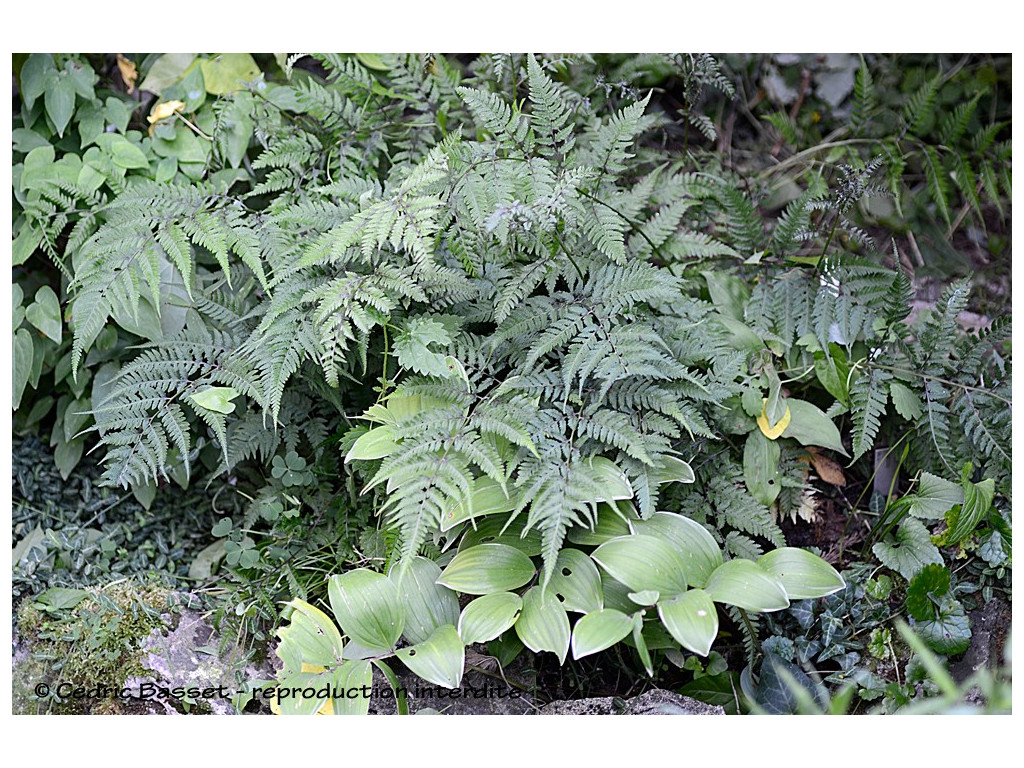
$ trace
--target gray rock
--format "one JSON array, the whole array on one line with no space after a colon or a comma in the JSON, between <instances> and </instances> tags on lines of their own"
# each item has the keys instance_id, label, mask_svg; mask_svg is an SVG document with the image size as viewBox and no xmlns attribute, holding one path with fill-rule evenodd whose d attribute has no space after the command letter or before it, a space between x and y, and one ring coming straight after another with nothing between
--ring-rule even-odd
<instances>
[{"instance_id":1,"label":"gray rock","mask_svg":"<svg viewBox=\"0 0 1024 768\"><path fill-rule=\"evenodd\" d=\"M725 715L724 707L710 705L691 698L667 691L655 689L633 698L624 700L613 697L593 698L570 701L556 701L545 706L538 714L545 715Z\"/></svg>"},{"instance_id":2,"label":"gray rock","mask_svg":"<svg viewBox=\"0 0 1024 768\"><path fill-rule=\"evenodd\" d=\"M1012 612L1009 604L999 598L994 599L969 614L972 635L970 645L960 661L950 665L950 673L957 682L962 682L982 668L993 668L1000 665L1007 632L1011 626Z\"/></svg>"}]
</instances>

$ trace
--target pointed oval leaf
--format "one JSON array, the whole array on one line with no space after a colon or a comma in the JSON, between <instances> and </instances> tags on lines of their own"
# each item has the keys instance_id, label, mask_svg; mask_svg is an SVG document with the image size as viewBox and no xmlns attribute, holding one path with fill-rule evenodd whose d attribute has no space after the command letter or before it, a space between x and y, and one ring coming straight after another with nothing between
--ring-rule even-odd
<instances>
[{"instance_id":1,"label":"pointed oval leaf","mask_svg":"<svg viewBox=\"0 0 1024 768\"><path fill-rule=\"evenodd\" d=\"M649 473L650 481L657 484L676 482L685 483L693 483L695 479L694 472L687 462L672 456L662 456L659 465L651 469Z\"/></svg>"},{"instance_id":2,"label":"pointed oval leaf","mask_svg":"<svg viewBox=\"0 0 1024 768\"><path fill-rule=\"evenodd\" d=\"M574 611L584 613L601 610L603 606L600 572L590 557L577 549L568 548L560 550L553 573L547 587L547 592L556 596L566 611Z\"/></svg>"},{"instance_id":3,"label":"pointed oval leaf","mask_svg":"<svg viewBox=\"0 0 1024 768\"><path fill-rule=\"evenodd\" d=\"M720 547L706 528L695 521L680 514L669 512L657 512L647 520L637 520L631 524L636 533L660 538L668 542L682 555L687 582L691 586L704 587L712 572L724 561Z\"/></svg>"},{"instance_id":4,"label":"pointed oval leaf","mask_svg":"<svg viewBox=\"0 0 1024 768\"><path fill-rule=\"evenodd\" d=\"M459 616L459 606L456 594L451 590L436 583L441 574L441 568L432 561L422 557L415 557L410 560L396 564L387 575L396 587L405 613L404 637L411 643L423 642L433 634L436 629L444 625L455 624Z\"/></svg>"},{"instance_id":5,"label":"pointed oval leaf","mask_svg":"<svg viewBox=\"0 0 1024 768\"><path fill-rule=\"evenodd\" d=\"M318 671L304 671L291 674L281 674L278 679L280 684L275 695L270 701L271 711L281 715L314 715L326 707L330 712L331 702L324 698L330 696L334 673L315 667L307 667ZM300 694L308 689L319 695L305 696Z\"/></svg>"},{"instance_id":6,"label":"pointed oval leaf","mask_svg":"<svg viewBox=\"0 0 1024 768\"><path fill-rule=\"evenodd\" d=\"M765 554L756 561L759 566L778 580L790 600L812 599L827 596L845 588L845 582L841 575L823 559L803 549L788 547L774 550Z\"/></svg>"},{"instance_id":7,"label":"pointed oval leaf","mask_svg":"<svg viewBox=\"0 0 1024 768\"><path fill-rule=\"evenodd\" d=\"M771 440L775 440L779 438L790 424L792 416L791 411L787 404L785 412L774 425L770 425L766 410L768 402L768 398L763 398L764 403L761 414L757 418L757 424L763 434Z\"/></svg>"},{"instance_id":8,"label":"pointed oval leaf","mask_svg":"<svg viewBox=\"0 0 1024 768\"><path fill-rule=\"evenodd\" d=\"M717 610L710 596L703 589L693 589L671 600L658 603L658 611L662 622L676 641L685 648L702 656L708 656L712 644L718 633L719 625Z\"/></svg>"},{"instance_id":9,"label":"pointed oval leaf","mask_svg":"<svg viewBox=\"0 0 1024 768\"><path fill-rule=\"evenodd\" d=\"M745 559L736 559L725 562L713 572L705 588L708 595L715 601L725 603L756 612L769 612L784 609L790 604L785 591L776 578L753 562Z\"/></svg>"},{"instance_id":10,"label":"pointed oval leaf","mask_svg":"<svg viewBox=\"0 0 1024 768\"><path fill-rule=\"evenodd\" d=\"M811 403L801 400L789 398L787 401L791 418L783 430L781 436L795 439L803 445L814 445L834 450L843 455L849 456L843 444L839 430L827 415Z\"/></svg>"},{"instance_id":11,"label":"pointed oval leaf","mask_svg":"<svg viewBox=\"0 0 1024 768\"><path fill-rule=\"evenodd\" d=\"M616 579L636 593L654 589L665 596L672 596L686 591L687 587L685 562L680 554L667 541L644 535L628 535L609 540L597 548L591 555L596 562Z\"/></svg>"},{"instance_id":12,"label":"pointed oval leaf","mask_svg":"<svg viewBox=\"0 0 1024 768\"><path fill-rule=\"evenodd\" d=\"M465 648L454 625L446 625L439 628L425 641L409 647L397 650L396 655L414 674L427 681L446 688L453 689L459 686L464 672L465 658Z\"/></svg>"},{"instance_id":13,"label":"pointed oval leaf","mask_svg":"<svg viewBox=\"0 0 1024 768\"><path fill-rule=\"evenodd\" d=\"M523 604L519 595L508 592L498 592L476 598L464 608L458 622L458 633L465 645L487 642L496 638L512 626L518 618Z\"/></svg>"},{"instance_id":14,"label":"pointed oval leaf","mask_svg":"<svg viewBox=\"0 0 1024 768\"><path fill-rule=\"evenodd\" d=\"M372 684L372 668L369 662L361 660L345 661L334 672L332 683L333 693L339 693L343 695L332 699L333 715L368 715L370 697L364 693L370 691Z\"/></svg>"},{"instance_id":15,"label":"pointed oval leaf","mask_svg":"<svg viewBox=\"0 0 1024 768\"><path fill-rule=\"evenodd\" d=\"M635 594L628 587L612 577L608 572L601 570L601 577L604 608L613 608L625 613L631 614L637 610L637 606L628 595Z\"/></svg>"},{"instance_id":16,"label":"pointed oval leaf","mask_svg":"<svg viewBox=\"0 0 1024 768\"><path fill-rule=\"evenodd\" d=\"M388 425L384 425L370 430L358 438L352 446L345 458L346 463L355 460L372 460L386 457L392 453L397 447L394 428Z\"/></svg>"},{"instance_id":17,"label":"pointed oval leaf","mask_svg":"<svg viewBox=\"0 0 1024 768\"><path fill-rule=\"evenodd\" d=\"M632 499L634 495L632 487L625 473L613 462L606 457L596 456L589 459L584 466L588 470L597 485L603 489L598 497L590 500L596 502L607 502Z\"/></svg>"},{"instance_id":18,"label":"pointed oval leaf","mask_svg":"<svg viewBox=\"0 0 1024 768\"><path fill-rule=\"evenodd\" d=\"M513 511L518 503L518 496L514 491L507 494L498 483L489 477L483 476L474 481L470 499L462 501L455 505L443 516L440 526L441 531L449 530L458 524L472 518Z\"/></svg>"},{"instance_id":19,"label":"pointed oval leaf","mask_svg":"<svg viewBox=\"0 0 1024 768\"><path fill-rule=\"evenodd\" d=\"M629 635L633 628L633 619L624 613L613 609L603 609L589 613L578 620L573 628L571 642L573 658L578 659L607 649Z\"/></svg>"},{"instance_id":20,"label":"pointed oval leaf","mask_svg":"<svg viewBox=\"0 0 1024 768\"><path fill-rule=\"evenodd\" d=\"M341 635L334 623L323 611L299 599L294 599L286 604L294 608L289 625L281 627L277 632L281 642L277 652L279 657L286 662L291 661L295 667L302 663L325 666L336 664L341 661L344 648Z\"/></svg>"},{"instance_id":21,"label":"pointed oval leaf","mask_svg":"<svg viewBox=\"0 0 1024 768\"><path fill-rule=\"evenodd\" d=\"M513 590L523 586L533 578L536 570L530 558L518 549L504 544L491 543L474 546L459 552L442 572L437 582L458 592L480 595Z\"/></svg>"},{"instance_id":22,"label":"pointed oval leaf","mask_svg":"<svg viewBox=\"0 0 1024 768\"><path fill-rule=\"evenodd\" d=\"M634 603L641 606L650 606L656 604L660 598L660 593L655 590L647 590L639 592L629 592L627 596Z\"/></svg>"},{"instance_id":23,"label":"pointed oval leaf","mask_svg":"<svg viewBox=\"0 0 1024 768\"><path fill-rule=\"evenodd\" d=\"M540 587L533 587L524 594L522 612L515 625L516 632L526 647L535 652L550 651L558 655L560 663L564 663L569 648L571 632L567 614L553 594L549 593L542 597Z\"/></svg>"},{"instance_id":24,"label":"pointed oval leaf","mask_svg":"<svg viewBox=\"0 0 1024 768\"><path fill-rule=\"evenodd\" d=\"M592 530L584 526L576 526L569 529L567 539L572 543L584 546L594 546L599 545L611 539L630 534L628 522L608 504L599 504L597 522Z\"/></svg>"},{"instance_id":25,"label":"pointed oval leaf","mask_svg":"<svg viewBox=\"0 0 1024 768\"><path fill-rule=\"evenodd\" d=\"M330 605L343 631L353 640L366 648L381 652L391 651L401 636L404 626L405 614L395 586L386 576L366 569L358 569L330 577L328 588Z\"/></svg>"},{"instance_id":26,"label":"pointed oval leaf","mask_svg":"<svg viewBox=\"0 0 1024 768\"><path fill-rule=\"evenodd\" d=\"M542 540L540 531L536 527L524 532L525 520L520 518L508 524L504 516L495 516L476 520L466 529L459 546L460 551L482 544L495 543L510 546L522 552L529 557L538 556L542 550Z\"/></svg>"},{"instance_id":27,"label":"pointed oval leaf","mask_svg":"<svg viewBox=\"0 0 1024 768\"><path fill-rule=\"evenodd\" d=\"M764 506L771 507L781 491L781 476L779 470L781 450L777 442L768 438L757 429L749 433L744 445L743 462L744 479L748 490L753 497Z\"/></svg>"}]
</instances>

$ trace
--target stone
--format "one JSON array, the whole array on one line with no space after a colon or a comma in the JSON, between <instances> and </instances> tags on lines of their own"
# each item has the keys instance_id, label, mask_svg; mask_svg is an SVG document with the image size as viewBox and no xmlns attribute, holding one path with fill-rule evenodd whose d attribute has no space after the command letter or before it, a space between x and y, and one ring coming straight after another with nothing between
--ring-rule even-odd
<instances>
[{"instance_id":1,"label":"stone","mask_svg":"<svg viewBox=\"0 0 1024 768\"><path fill-rule=\"evenodd\" d=\"M695 699L668 691L653 689L633 698L624 700L614 697L590 698L571 701L561 701L551 702L540 710L539 715L725 715L724 707L706 704Z\"/></svg>"}]
</instances>

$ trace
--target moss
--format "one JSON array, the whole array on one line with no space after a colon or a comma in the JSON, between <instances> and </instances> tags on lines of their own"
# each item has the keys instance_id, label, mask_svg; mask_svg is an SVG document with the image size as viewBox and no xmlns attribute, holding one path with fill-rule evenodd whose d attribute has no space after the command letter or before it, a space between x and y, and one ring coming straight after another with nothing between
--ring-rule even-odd
<instances>
[{"instance_id":1,"label":"moss","mask_svg":"<svg viewBox=\"0 0 1024 768\"><path fill-rule=\"evenodd\" d=\"M111 706L117 709L116 702L102 699L40 698L35 694L36 685L47 684L56 692L58 684L66 683L86 689L100 685L120 689L129 678L144 675L141 646L144 639L165 624L161 616L172 608L172 593L164 588L140 586L126 580L87 590L85 596L74 608L54 611L41 610L32 600L24 600L17 610L17 627L23 652L14 672L14 711L22 713L62 713L111 712Z\"/></svg>"}]
</instances>

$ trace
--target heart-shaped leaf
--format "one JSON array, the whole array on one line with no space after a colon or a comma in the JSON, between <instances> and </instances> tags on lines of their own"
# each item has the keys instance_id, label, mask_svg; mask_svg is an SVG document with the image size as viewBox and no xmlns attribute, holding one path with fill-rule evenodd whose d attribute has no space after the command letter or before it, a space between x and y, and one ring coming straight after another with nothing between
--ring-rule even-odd
<instances>
[{"instance_id":1,"label":"heart-shaped leaf","mask_svg":"<svg viewBox=\"0 0 1024 768\"><path fill-rule=\"evenodd\" d=\"M487 642L496 638L512 626L518 618L523 604L519 595L508 592L498 592L476 598L464 608L458 622L458 632L465 645Z\"/></svg>"},{"instance_id":2,"label":"heart-shaped leaf","mask_svg":"<svg viewBox=\"0 0 1024 768\"><path fill-rule=\"evenodd\" d=\"M845 588L845 582L842 577L834 568L821 558L805 550L797 548L780 548L767 553L757 560L757 565L769 573L778 580L790 600L812 599L827 596Z\"/></svg>"},{"instance_id":3,"label":"heart-shaped leaf","mask_svg":"<svg viewBox=\"0 0 1024 768\"><path fill-rule=\"evenodd\" d=\"M705 588L708 595L715 601L729 604L755 612L770 612L788 607L789 601L785 591L777 579L753 562L743 559L735 559L724 563L713 572Z\"/></svg>"},{"instance_id":4,"label":"heart-shaped leaf","mask_svg":"<svg viewBox=\"0 0 1024 768\"><path fill-rule=\"evenodd\" d=\"M531 559L518 549L504 544L491 543L474 546L459 552L443 571L437 582L458 592L480 595L514 590L524 585L532 579L536 571Z\"/></svg>"},{"instance_id":5,"label":"heart-shaped leaf","mask_svg":"<svg viewBox=\"0 0 1024 768\"><path fill-rule=\"evenodd\" d=\"M43 285L36 293L34 303L28 306L25 311L25 316L27 320L49 339L60 345L62 337L62 322L59 301L53 290L48 286Z\"/></svg>"},{"instance_id":6,"label":"heart-shaped leaf","mask_svg":"<svg viewBox=\"0 0 1024 768\"><path fill-rule=\"evenodd\" d=\"M330 578L328 585L329 602L336 618L344 633L364 647L381 652L391 651L404 630L405 614L395 586L387 577L366 569L357 569Z\"/></svg>"},{"instance_id":7,"label":"heart-shaped leaf","mask_svg":"<svg viewBox=\"0 0 1024 768\"><path fill-rule=\"evenodd\" d=\"M615 609L604 609L589 613L578 620L573 628L571 642L573 658L578 659L609 648L627 636L633 630L633 621L631 617Z\"/></svg>"},{"instance_id":8,"label":"heart-shaped leaf","mask_svg":"<svg viewBox=\"0 0 1024 768\"><path fill-rule=\"evenodd\" d=\"M396 655L414 674L427 681L450 689L458 688L464 672L465 656L465 648L454 625L446 625L439 628L426 640L413 646L397 650Z\"/></svg>"},{"instance_id":9,"label":"heart-shaped leaf","mask_svg":"<svg viewBox=\"0 0 1024 768\"><path fill-rule=\"evenodd\" d=\"M717 610L707 592L701 589L693 589L671 600L659 602L658 611L662 622L677 642L685 648L702 656L708 656L712 644L718 633L719 625Z\"/></svg>"}]
</instances>

